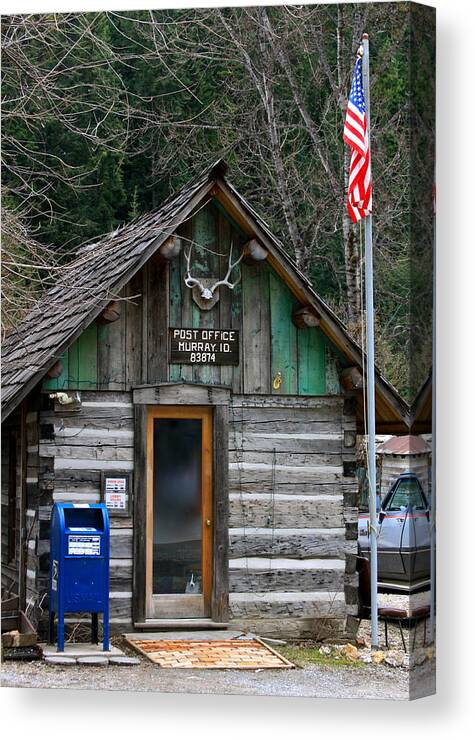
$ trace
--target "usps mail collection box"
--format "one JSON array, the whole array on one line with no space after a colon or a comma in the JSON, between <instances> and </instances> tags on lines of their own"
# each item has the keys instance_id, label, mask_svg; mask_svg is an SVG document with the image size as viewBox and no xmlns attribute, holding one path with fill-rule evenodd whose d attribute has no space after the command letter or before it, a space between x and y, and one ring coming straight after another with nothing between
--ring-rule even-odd
<instances>
[{"instance_id":1,"label":"usps mail collection box","mask_svg":"<svg viewBox=\"0 0 475 740\"><path fill-rule=\"evenodd\" d=\"M49 616L50 642L54 644L54 628L56 616L58 623L58 651L64 651L64 617L66 613L77 612L91 612L92 641L98 643L98 614L103 613L103 650L109 650L109 574L110 540L109 518L107 508L104 504L84 504L56 503L53 508L51 520L50 547Z\"/></svg>"}]
</instances>

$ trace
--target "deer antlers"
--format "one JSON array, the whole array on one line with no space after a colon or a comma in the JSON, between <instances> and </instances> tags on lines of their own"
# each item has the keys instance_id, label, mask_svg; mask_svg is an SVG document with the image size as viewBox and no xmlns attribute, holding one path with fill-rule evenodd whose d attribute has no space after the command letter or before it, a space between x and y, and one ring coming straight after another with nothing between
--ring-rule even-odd
<instances>
[{"instance_id":1,"label":"deer antlers","mask_svg":"<svg viewBox=\"0 0 475 740\"><path fill-rule=\"evenodd\" d=\"M244 251L242 251L238 259L234 262L232 262L233 245L231 242L228 264L228 269L224 279L218 281L209 288L204 286L198 279L193 277L190 272L190 263L192 250L192 246L191 244L188 253L184 252L187 265L187 270L184 281L186 286L190 288L197 286L201 292L201 297L205 300L212 300L214 292L220 285L226 285L232 290L242 277L240 272L238 279L232 284L229 279L233 269L240 263L244 255Z\"/></svg>"}]
</instances>

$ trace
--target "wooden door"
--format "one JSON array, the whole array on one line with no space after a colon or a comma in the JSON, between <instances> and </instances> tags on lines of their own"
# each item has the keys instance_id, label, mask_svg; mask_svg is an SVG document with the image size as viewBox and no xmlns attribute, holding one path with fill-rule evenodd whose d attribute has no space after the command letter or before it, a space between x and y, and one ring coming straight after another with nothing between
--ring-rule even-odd
<instances>
[{"instance_id":1,"label":"wooden door","mask_svg":"<svg viewBox=\"0 0 475 740\"><path fill-rule=\"evenodd\" d=\"M147 420L147 512L146 603L147 619L201 618L210 616L212 581L213 542L212 499L212 410L206 407L192 406L154 406L149 408Z\"/></svg>"}]
</instances>

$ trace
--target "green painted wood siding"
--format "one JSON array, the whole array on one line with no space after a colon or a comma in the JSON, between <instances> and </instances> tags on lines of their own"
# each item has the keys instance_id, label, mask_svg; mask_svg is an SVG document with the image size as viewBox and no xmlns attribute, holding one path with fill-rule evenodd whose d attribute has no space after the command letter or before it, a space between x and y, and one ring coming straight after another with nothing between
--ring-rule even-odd
<instances>
[{"instance_id":1,"label":"green painted wood siding","mask_svg":"<svg viewBox=\"0 0 475 740\"><path fill-rule=\"evenodd\" d=\"M59 378L43 381L45 390L110 388L126 390L137 384L171 381L198 382L211 385L218 384L229 386L237 393L286 395L338 395L341 391L339 377L345 360L319 328L297 329L292 320L292 311L299 304L285 283L266 262L240 265L231 279L236 282L233 291L222 285L219 300L210 311L201 311L192 299L192 291L184 285L186 269L185 253L193 242L192 274L198 277L221 278L226 274L229 250L232 244L235 260L247 238L219 204L211 201L180 227L179 233L183 240L183 248L179 256L162 267L163 274L150 262L123 291L123 295L137 296L136 305L125 306L119 320L109 325L91 325L61 358L63 372ZM166 354L167 318L161 313L168 287L168 327L237 329L240 333L240 363L235 366L210 366L168 365ZM279 388L273 388L273 380L280 371L283 380ZM158 334L159 320L162 339L160 344Z\"/></svg>"},{"instance_id":2,"label":"green painted wood siding","mask_svg":"<svg viewBox=\"0 0 475 740\"><path fill-rule=\"evenodd\" d=\"M303 328L297 330L298 334L298 395L324 395L326 392L326 370L325 339L320 329L316 328Z\"/></svg>"},{"instance_id":3,"label":"green painted wood siding","mask_svg":"<svg viewBox=\"0 0 475 740\"><path fill-rule=\"evenodd\" d=\"M271 384L280 371L282 379L279 389L272 388L272 393L282 395L298 393L298 359L297 330L292 321L292 311L297 302L285 284L273 271L269 271L269 284L271 327Z\"/></svg>"},{"instance_id":4,"label":"green painted wood siding","mask_svg":"<svg viewBox=\"0 0 475 740\"><path fill-rule=\"evenodd\" d=\"M233 246L234 260L239 255L239 251L245 239L236 229L232 221L224 216L223 211L213 201L199 211L179 229L184 241L184 248L187 252L193 241L192 273L195 277L220 279L227 273L229 249ZM210 311L201 311L192 298L192 290L185 286L186 260L182 250L178 258L170 262L169 273L169 327L202 328L235 328L241 331L242 299L240 281L231 292L225 285L220 288L220 299ZM228 366L195 366L170 364L169 369L169 379L175 381L180 380L197 382L207 384L229 384L237 393L242 390L241 363L238 367ZM237 278L235 273L231 279Z\"/></svg>"},{"instance_id":5,"label":"green painted wood siding","mask_svg":"<svg viewBox=\"0 0 475 740\"><path fill-rule=\"evenodd\" d=\"M80 336L60 359L63 369L62 373L58 378L44 380L43 387L48 390L79 389L97 389L97 323L92 323Z\"/></svg>"},{"instance_id":6,"label":"green painted wood siding","mask_svg":"<svg viewBox=\"0 0 475 740\"><path fill-rule=\"evenodd\" d=\"M193 251L192 274L198 278L212 278L218 280L220 273L220 259L217 253L222 251L217 246L217 235L218 215L214 206L211 204L196 213L192 220L192 236L194 247ZM209 310L203 311L192 300L192 328L211 329L219 328L219 302ZM210 365L197 365L192 368L194 382L206 384L220 384L220 368Z\"/></svg>"}]
</instances>

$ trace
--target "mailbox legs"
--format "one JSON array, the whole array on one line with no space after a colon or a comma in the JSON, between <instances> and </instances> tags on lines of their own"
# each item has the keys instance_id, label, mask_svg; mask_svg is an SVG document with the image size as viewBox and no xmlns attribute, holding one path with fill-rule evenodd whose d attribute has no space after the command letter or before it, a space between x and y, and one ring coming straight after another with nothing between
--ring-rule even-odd
<instances>
[{"instance_id":1,"label":"mailbox legs","mask_svg":"<svg viewBox=\"0 0 475 740\"><path fill-rule=\"evenodd\" d=\"M92 643L97 645L98 643L98 613L94 611L91 615L91 627L92 639Z\"/></svg>"},{"instance_id":2,"label":"mailbox legs","mask_svg":"<svg viewBox=\"0 0 475 740\"><path fill-rule=\"evenodd\" d=\"M57 633L57 652L64 652L64 613L58 610L57 618L58 622ZM109 610L108 605L103 613L103 651L109 651ZM99 616L98 612L91 612L91 643L97 645L99 641ZM48 634L49 644L55 644L55 621L56 613L51 611L49 614Z\"/></svg>"},{"instance_id":3,"label":"mailbox legs","mask_svg":"<svg viewBox=\"0 0 475 740\"><path fill-rule=\"evenodd\" d=\"M53 645L55 641L54 636L55 638L55 612L50 612L49 615L49 644Z\"/></svg>"},{"instance_id":4,"label":"mailbox legs","mask_svg":"<svg viewBox=\"0 0 475 740\"><path fill-rule=\"evenodd\" d=\"M108 652L109 648L109 607L108 601L104 609L103 616L103 650Z\"/></svg>"},{"instance_id":5,"label":"mailbox legs","mask_svg":"<svg viewBox=\"0 0 475 740\"><path fill-rule=\"evenodd\" d=\"M64 612L60 609L58 612L58 616L57 639L57 643L58 645L57 652L64 652Z\"/></svg>"}]
</instances>

